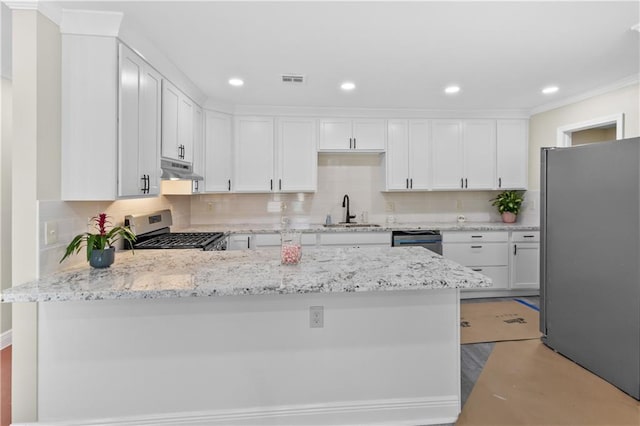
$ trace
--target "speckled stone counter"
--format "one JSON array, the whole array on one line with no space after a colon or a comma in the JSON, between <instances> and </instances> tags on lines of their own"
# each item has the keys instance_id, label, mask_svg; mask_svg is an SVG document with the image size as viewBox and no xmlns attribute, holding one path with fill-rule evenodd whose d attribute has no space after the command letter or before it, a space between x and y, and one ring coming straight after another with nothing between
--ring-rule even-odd
<instances>
[{"instance_id":1,"label":"speckled stone counter","mask_svg":"<svg viewBox=\"0 0 640 426\"><path fill-rule=\"evenodd\" d=\"M134 253L123 251L117 252L115 264L106 269L93 269L86 265L44 277L38 280L7 289L2 293L2 302L34 302L127 299L146 299L215 296L380 291L397 290L488 287L491 283L488 278L420 247L402 247L341 248L330 247L305 249L300 263L296 265L281 265L279 249L232 251L166 250L139 250Z\"/></svg>"},{"instance_id":2,"label":"speckled stone counter","mask_svg":"<svg viewBox=\"0 0 640 426\"><path fill-rule=\"evenodd\" d=\"M316 223L302 223L292 224L292 228L302 232L315 233L367 232L388 232L398 230L417 230L424 229L446 231L538 231L540 225L515 223L511 224L499 222L418 222L411 223L377 224L381 226L353 227L329 227ZM212 224L210 225L193 225L187 228L173 230L176 231L225 232L233 234L246 234L273 233L280 232L281 224Z\"/></svg>"}]
</instances>

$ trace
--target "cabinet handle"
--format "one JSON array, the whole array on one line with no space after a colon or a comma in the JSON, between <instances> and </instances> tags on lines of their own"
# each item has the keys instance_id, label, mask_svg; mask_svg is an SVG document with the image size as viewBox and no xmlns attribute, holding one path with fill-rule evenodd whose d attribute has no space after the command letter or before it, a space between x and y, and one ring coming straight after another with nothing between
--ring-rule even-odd
<instances>
[{"instance_id":1,"label":"cabinet handle","mask_svg":"<svg viewBox=\"0 0 640 426\"><path fill-rule=\"evenodd\" d=\"M527 238L533 238L536 236L532 235L525 235L522 237Z\"/></svg>"},{"instance_id":2,"label":"cabinet handle","mask_svg":"<svg viewBox=\"0 0 640 426\"><path fill-rule=\"evenodd\" d=\"M141 190L144 195L146 192L146 175L142 175L141 179L142 183L142 187Z\"/></svg>"},{"instance_id":3,"label":"cabinet handle","mask_svg":"<svg viewBox=\"0 0 640 426\"><path fill-rule=\"evenodd\" d=\"M355 138L353 138L353 145L354 149L357 149L357 139Z\"/></svg>"},{"instance_id":4,"label":"cabinet handle","mask_svg":"<svg viewBox=\"0 0 640 426\"><path fill-rule=\"evenodd\" d=\"M472 244L471 248L474 249L482 248L484 246L479 245L481 246L473 246Z\"/></svg>"},{"instance_id":5,"label":"cabinet handle","mask_svg":"<svg viewBox=\"0 0 640 426\"><path fill-rule=\"evenodd\" d=\"M499 183L498 187L501 188L502 184L501 180L501 176L498 180L499 182L497 183Z\"/></svg>"},{"instance_id":6,"label":"cabinet handle","mask_svg":"<svg viewBox=\"0 0 640 426\"><path fill-rule=\"evenodd\" d=\"M463 179L465 180L465 188L468 188L468 183L467 178Z\"/></svg>"},{"instance_id":7,"label":"cabinet handle","mask_svg":"<svg viewBox=\"0 0 640 426\"><path fill-rule=\"evenodd\" d=\"M353 149L353 138L349 138L350 144L350 149Z\"/></svg>"},{"instance_id":8,"label":"cabinet handle","mask_svg":"<svg viewBox=\"0 0 640 426\"><path fill-rule=\"evenodd\" d=\"M247 239L247 249L250 249L250 236L248 236Z\"/></svg>"},{"instance_id":9,"label":"cabinet handle","mask_svg":"<svg viewBox=\"0 0 640 426\"><path fill-rule=\"evenodd\" d=\"M412 177L410 180L410 187L412 190L413 186Z\"/></svg>"},{"instance_id":10,"label":"cabinet handle","mask_svg":"<svg viewBox=\"0 0 640 426\"><path fill-rule=\"evenodd\" d=\"M197 180L193 181L195 182L195 192L199 192L199 181Z\"/></svg>"},{"instance_id":11,"label":"cabinet handle","mask_svg":"<svg viewBox=\"0 0 640 426\"><path fill-rule=\"evenodd\" d=\"M480 272L484 269L480 268L472 268L471 267L472 271Z\"/></svg>"},{"instance_id":12,"label":"cabinet handle","mask_svg":"<svg viewBox=\"0 0 640 426\"><path fill-rule=\"evenodd\" d=\"M514 250L513 254L516 255L517 255L517 246L518 245L514 244Z\"/></svg>"},{"instance_id":13,"label":"cabinet handle","mask_svg":"<svg viewBox=\"0 0 640 426\"><path fill-rule=\"evenodd\" d=\"M464 188L464 178L461 178L461 188Z\"/></svg>"},{"instance_id":14,"label":"cabinet handle","mask_svg":"<svg viewBox=\"0 0 640 426\"><path fill-rule=\"evenodd\" d=\"M231 181L229 178L228 183L228 191L232 190L231 189Z\"/></svg>"},{"instance_id":15,"label":"cabinet handle","mask_svg":"<svg viewBox=\"0 0 640 426\"><path fill-rule=\"evenodd\" d=\"M472 235L471 238L481 238L484 236L480 235Z\"/></svg>"},{"instance_id":16,"label":"cabinet handle","mask_svg":"<svg viewBox=\"0 0 640 426\"><path fill-rule=\"evenodd\" d=\"M149 194L150 190L150 176L148 175L146 175L146 193Z\"/></svg>"},{"instance_id":17,"label":"cabinet handle","mask_svg":"<svg viewBox=\"0 0 640 426\"><path fill-rule=\"evenodd\" d=\"M279 178L279 190L282 190L281 178L280 180Z\"/></svg>"},{"instance_id":18,"label":"cabinet handle","mask_svg":"<svg viewBox=\"0 0 640 426\"><path fill-rule=\"evenodd\" d=\"M409 187L409 180L407 177L406 182L406 189L410 188Z\"/></svg>"},{"instance_id":19,"label":"cabinet handle","mask_svg":"<svg viewBox=\"0 0 640 426\"><path fill-rule=\"evenodd\" d=\"M270 182L270 190L273 191L273 179L271 179Z\"/></svg>"}]
</instances>

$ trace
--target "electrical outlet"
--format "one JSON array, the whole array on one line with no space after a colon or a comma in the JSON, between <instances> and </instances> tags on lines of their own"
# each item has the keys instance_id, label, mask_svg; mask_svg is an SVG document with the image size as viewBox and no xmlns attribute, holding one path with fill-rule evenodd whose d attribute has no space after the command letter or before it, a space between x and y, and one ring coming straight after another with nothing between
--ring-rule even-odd
<instances>
[{"instance_id":1,"label":"electrical outlet","mask_svg":"<svg viewBox=\"0 0 640 426\"><path fill-rule=\"evenodd\" d=\"M386 212L394 212L395 210L395 206L394 202L387 202L386 205Z\"/></svg>"},{"instance_id":2,"label":"electrical outlet","mask_svg":"<svg viewBox=\"0 0 640 426\"><path fill-rule=\"evenodd\" d=\"M208 212L209 211L213 211L213 204L212 202L208 202L207 205Z\"/></svg>"},{"instance_id":3,"label":"electrical outlet","mask_svg":"<svg viewBox=\"0 0 640 426\"><path fill-rule=\"evenodd\" d=\"M58 227L57 222L53 221L49 222L45 222L44 231L44 245L51 245L56 243L58 239Z\"/></svg>"},{"instance_id":4,"label":"electrical outlet","mask_svg":"<svg viewBox=\"0 0 640 426\"><path fill-rule=\"evenodd\" d=\"M324 310L323 306L311 306L309 310L310 314L310 328L323 328L324 324Z\"/></svg>"}]
</instances>

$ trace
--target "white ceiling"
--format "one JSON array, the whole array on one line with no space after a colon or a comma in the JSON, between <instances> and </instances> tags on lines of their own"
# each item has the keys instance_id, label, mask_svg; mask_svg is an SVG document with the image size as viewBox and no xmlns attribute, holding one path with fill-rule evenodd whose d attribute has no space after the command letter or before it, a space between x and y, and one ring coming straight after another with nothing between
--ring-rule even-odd
<instances>
[{"instance_id":1,"label":"white ceiling","mask_svg":"<svg viewBox=\"0 0 640 426\"><path fill-rule=\"evenodd\" d=\"M150 40L210 98L239 105L252 105L469 110L486 109L532 109L560 99L579 95L640 73L640 33L629 29L640 22L639 1L556 2L459 2L397 2L237 2L187 1L97 2L62 2L65 8L123 11L124 15L122 26L139 32ZM305 85L292 87L280 83L281 73L300 73L308 77ZM352 80L358 86L352 93L341 92L338 85L345 80ZM443 88L452 83L460 85L463 91L454 96L444 95ZM230 77L242 77L246 83L240 89L227 84ZM542 95L541 88L555 84L561 89L554 95Z\"/></svg>"}]
</instances>

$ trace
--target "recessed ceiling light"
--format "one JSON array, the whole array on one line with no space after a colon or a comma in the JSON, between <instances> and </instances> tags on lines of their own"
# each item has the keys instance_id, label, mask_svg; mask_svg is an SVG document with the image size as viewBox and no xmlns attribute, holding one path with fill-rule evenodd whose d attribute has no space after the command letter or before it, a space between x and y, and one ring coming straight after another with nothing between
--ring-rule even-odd
<instances>
[{"instance_id":1,"label":"recessed ceiling light","mask_svg":"<svg viewBox=\"0 0 640 426\"><path fill-rule=\"evenodd\" d=\"M233 86L241 86L245 83L244 82L242 79L236 78L232 78L230 79L229 79L228 83Z\"/></svg>"},{"instance_id":2,"label":"recessed ceiling light","mask_svg":"<svg viewBox=\"0 0 640 426\"><path fill-rule=\"evenodd\" d=\"M445 93L450 94L455 94L459 92L460 91L460 87L455 85L453 85L445 88Z\"/></svg>"},{"instance_id":3,"label":"recessed ceiling light","mask_svg":"<svg viewBox=\"0 0 640 426\"><path fill-rule=\"evenodd\" d=\"M640 32L640 23L637 24L631 27L631 31L632 30Z\"/></svg>"},{"instance_id":4,"label":"recessed ceiling light","mask_svg":"<svg viewBox=\"0 0 640 426\"><path fill-rule=\"evenodd\" d=\"M349 91L353 90L356 87L354 83L352 82L345 82L340 85L342 90Z\"/></svg>"},{"instance_id":5,"label":"recessed ceiling light","mask_svg":"<svg viewBox=\"0 0 640 426\"><path fill-rule=\"evenodd\" d=\"M542 89L542 93L545 94L552 94L558 91L560 89L556 86L550 86Z\"/></svg>"}]
</instances>

